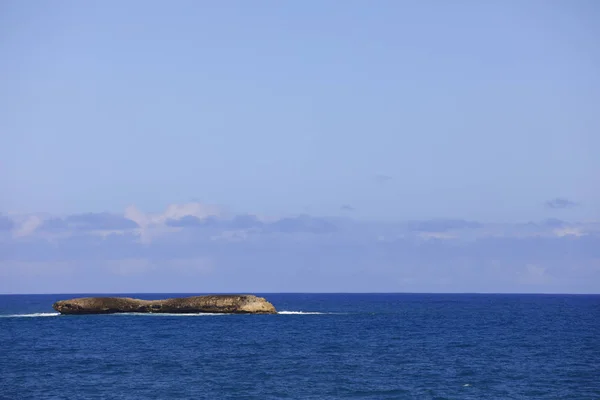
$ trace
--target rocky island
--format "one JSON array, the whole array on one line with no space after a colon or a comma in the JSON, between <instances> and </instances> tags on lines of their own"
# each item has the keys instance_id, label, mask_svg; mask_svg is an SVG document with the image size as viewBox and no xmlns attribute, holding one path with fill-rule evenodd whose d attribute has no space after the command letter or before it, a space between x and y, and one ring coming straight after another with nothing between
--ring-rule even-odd
<instances>
[{"instance_id":1,"label":"rocky island","mask_svg":"<svg viewBox=\"0 0 600 400\"><path fill-rule=\"evenodd\" d=\"M123 297L98 297L78 298L59 301L53 304L53 308L62 314L103 314L126 313L221 313L244 314L276 314L276 308L269 302L263 298L252 295L206 295L181 298L175 298L160 300L145 300Z\"/></svg>"}]
</instances>

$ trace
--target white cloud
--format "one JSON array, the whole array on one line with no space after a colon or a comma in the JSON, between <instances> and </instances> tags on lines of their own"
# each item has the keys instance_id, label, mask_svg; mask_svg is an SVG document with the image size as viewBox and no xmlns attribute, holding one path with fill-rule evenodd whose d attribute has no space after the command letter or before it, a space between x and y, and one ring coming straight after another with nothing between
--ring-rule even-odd
<instances>
[{"instance_id":1,"label":"white cloud","mask_svg":"<svg viewBox=\"0 0 600 400\"><path fill-rule=\"evenodd\" d=\"M124 214L125 218L127 218L137 223L141 228L146 227L149 223L149 218L144 213L139 210L133 205L132 205L128 207L127 207Z\"/></svg>"},{"instance_id":2,"label":"white cloud","mask_svg":"<svg viewBox=\"0 0 600 400\"><path fill-rule=\"evenodd\" d=\"M555 235L560 237L565 236L577 236L577 237L585 235L586 233L581 230L583 229L572 227L565 227L567 228L555 229L553 232Z\"/></svg>"},{"instance_id":3,"label":"white cloud","mask_svg":"<svg viewBox=\"0 0 600 400\"><path fill-rule=\"evenodd\" d=\"M211 216L220 217L223 215L223 211L219 207L195 202L190 203L180 204L170 204L163 213L145 213L133 205L128 207L125 211L125 217L135 222L142 227L146 227L150 225L164 225L168 219L180 219L187 216L192 216L200 219L204 219Z\"/></svg>"},{"instance_id":4,"label":"white cloud","mask_svg":"<svg viewBox=\"0 0 600 400\"><path fill-rule=\"evenodd\" d=\"M43 223L43 219L35 215L27 217L24 221L17 225L17 228L14 230L13 235L15 237L20 237L27 236L35 232L38 227Z\"/></svg>"},{"instance_id":5,"label":"white cloud","mask_svg":"<svg viewBox=\"0 0 600 400\"><path fill-rule=\"evenodd\" d=\"M455 239L458 237L454 234L453 234L446 232L421 232L423 233L418 233L418 236L423 239L431 239L448 240Z\"/></svg>"},{"instance_id":6,"label":"white cloud","mask_svg":"<svg viewBox=\"0 0 600 400\"><path fill-rule=\"evenodd\" d=\"M164 214L159 217L160 222L164 222L168 219L179 219L185 216L193 216L202 219L212 216L220 217L223 213L220 208L212 205L207 205L197 202L192 203L182 204L173 204L168 207Z\"/></svg>"},{"instance_id":7,"label":"white cloud","mask_svg":"<svg viewBox=\"0 0 600 400\"><path fill-rule=\"evenodd\" d=\"M182 229L166 226L167 220L176 220L188 216L192 216L200 219L204 219L212 216L219 217L223 216L223 211L217 206L203 204L198 202L192 202L183 204L170 204L163 213L145 213L133 205L126 208L124 215L127 218L137 223L139 226L138 232L140 237L140 241L144 243L149 243L159 237L172 232L176 232Z\"/></svg>"},{"instance_id":8,"label":"white cloud","mask_svg":"<svg viewBox=\"0 0 600 400\"><path fill-rule=\"evenodd\" d=\"M210 237L211 240L234 241L242 241L247 239L250 235L251 231L249 230L226 230Z\"/></svg>"}]
</instances>

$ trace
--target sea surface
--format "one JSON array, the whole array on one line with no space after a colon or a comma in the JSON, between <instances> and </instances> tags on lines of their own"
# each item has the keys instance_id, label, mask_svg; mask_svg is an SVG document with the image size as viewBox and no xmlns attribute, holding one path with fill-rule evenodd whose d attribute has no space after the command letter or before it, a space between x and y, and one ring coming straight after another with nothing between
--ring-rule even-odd
<instances>
[{"instance_id":1,"label":"sea surface","mask_svg":"<svg viewBox=\"0 0 600 400\"><path fill-rule=\"evenodd\" d=\"M600 295L366 294L262 294L281 312L277 315L157 315L136 314L116 315L59 316L50 307L54 301L81 295L0 295L0 399L376 399L600 399ZM122 294L146 299L176 297L186 294Z\"/></svg>"}]
</instances>

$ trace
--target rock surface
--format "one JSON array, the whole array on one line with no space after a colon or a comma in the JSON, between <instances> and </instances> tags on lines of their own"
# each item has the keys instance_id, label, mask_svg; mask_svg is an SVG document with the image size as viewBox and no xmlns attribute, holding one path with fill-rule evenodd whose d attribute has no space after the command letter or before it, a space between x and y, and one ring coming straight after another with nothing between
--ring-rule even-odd
<instances>
[{"instance_id":1,"label":"rock surface","mask_svg":"<svg viewBox=\"0 0 600 400\"><path fill-rule=\"evenodd\" d=\"M53 308L62 314L93 314L136 313L222 313L245 314L275 314L276 310L273 305L263 298L252 295L207 295L182 298L176 298L160 300L145 300L122 297L98 297L78 298L59 301L53 304Z\"/></svg>"}]
</instances>

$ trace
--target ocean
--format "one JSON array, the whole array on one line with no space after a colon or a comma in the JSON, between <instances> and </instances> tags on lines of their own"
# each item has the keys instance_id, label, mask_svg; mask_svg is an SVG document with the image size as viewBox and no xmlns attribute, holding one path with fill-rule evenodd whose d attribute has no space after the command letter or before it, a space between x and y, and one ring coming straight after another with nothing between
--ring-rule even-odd
<instances>
[{"instance_id":1,"label":"ocean","mask_svg":"<svg viewBox=\"0 0 600 400\"><path fill-rule=\"evenodd\" d=\"M52 302L82 295L0 295L0 399L375 399L600 399L600 295L408 294L259 294L273 303L280 313L276 315L154 315L140 314L72 316L57 315L51 308ZM189 294L122 294L128 296L148 299L184 296Z\"/></svg>"}]
</instances>

